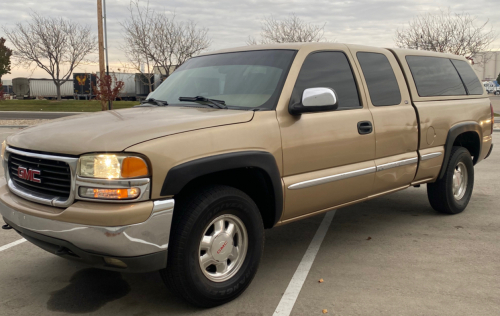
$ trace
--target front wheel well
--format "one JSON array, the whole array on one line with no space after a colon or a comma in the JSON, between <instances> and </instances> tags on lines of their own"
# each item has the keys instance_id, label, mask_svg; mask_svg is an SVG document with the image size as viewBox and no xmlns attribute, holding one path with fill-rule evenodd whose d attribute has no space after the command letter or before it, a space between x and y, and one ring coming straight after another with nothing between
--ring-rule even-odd
<instances>
[{"instance_id":1,"label":"front wheel well","mask_svg":"<svg viewBox=\"0 0 500 316\"><path fill-rule=\"evenodd\" d=\"M261 214L263 222L265 228L272 228L276 222L275 215L275 196L272 183L268 174L263 169L252 167L246 167L221 171L208 174L199 177L192 180L184 186L180 192L174 196L177 199L183 200L192 192L204 186L217 184L230 186L240 190L247 194L256 204Z\"/></svg>"}]
</instances>

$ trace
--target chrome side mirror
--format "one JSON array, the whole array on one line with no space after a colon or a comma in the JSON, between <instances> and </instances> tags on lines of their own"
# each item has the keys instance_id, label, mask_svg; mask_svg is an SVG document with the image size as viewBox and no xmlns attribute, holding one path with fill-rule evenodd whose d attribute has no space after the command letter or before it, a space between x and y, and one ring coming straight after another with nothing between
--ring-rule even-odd
<instances>
[{"instance_id":1,"label":"chrome side mirror","mask_svg":"<svg viewBox=\"0 0 500 316\"><path fill-rule=\"evenodd\" d=\"M304 90L302 98L302 105L306 107L317 106L323 107L326 106L331 106L337 104L337 97L335 93L332 89L326 88L311 88Z\"/></svg>"},{"instance_id":2,"label":"chrome side mirror","mask_svg":"<svg viewBox=\"0 0 500 316\"><path fill-rule=\"evenodd\" d=\"M289 108L289 112L293 115L298 115L302 113L312 112L332 111L338 109L338 99L337 95L333 89L321 87L315 88L309 88L304 90L302 97L301 104L295 104Z\"/></svg>"}]
</instances>

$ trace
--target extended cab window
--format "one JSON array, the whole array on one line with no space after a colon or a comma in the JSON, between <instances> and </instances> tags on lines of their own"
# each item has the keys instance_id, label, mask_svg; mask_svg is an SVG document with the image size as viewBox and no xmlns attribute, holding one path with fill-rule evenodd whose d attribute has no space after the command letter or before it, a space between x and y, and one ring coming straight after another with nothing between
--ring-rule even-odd
<instances>
[{"instance_id":1,"label":"extended cab window","mask_svg":"<svg viewBox=\"0 0 500 316\"><path fill-rule=\"evenodd\" d=\"M463 84L456 70L451 61L447 58L424 56L406 56L406 59L411 71L419 96L423 97L436 96L446 96L467 95Z\"/></svg>"},{"instance_id":2,"label":"extended cab window","mask_svg":"<svg viewBox=\"0 0 500 316\"><path fill-rule=\"evenodd\" d=\"M452 62L456 68L461 78L467 89L469 95L482 95L484 92L483 88L476 74L469 64L462 60L452 60Z\"/></svg>"},{"instance_id":3,"label":"extended cab window","mask_svg":"<svg viewBox=\"0 0 500 316\"><path fill-rule=\"evenodd\" d=\"M338 110L347 109L360 108L361 107L357 88L351 68L350 64L345 54L341 52L317 52L309 55L304 62L296 82L291 99L291 104L296 104L301 102L303 91L308 88L321 87L332 88L337 93L338 99Z\"/></svg>"},{"instance_id":4,"label":"extended cab window","mask_svg":"<svg viewBox=\"0 0 500 316\"><path fill-rule=\"evenodd\" d=\"M401 96L399 86L392 68L386 56L380 53L358 52L357 57L367 84L371 101L374 106L386 106L401 104Z\"/></svg>"}]
</instances>

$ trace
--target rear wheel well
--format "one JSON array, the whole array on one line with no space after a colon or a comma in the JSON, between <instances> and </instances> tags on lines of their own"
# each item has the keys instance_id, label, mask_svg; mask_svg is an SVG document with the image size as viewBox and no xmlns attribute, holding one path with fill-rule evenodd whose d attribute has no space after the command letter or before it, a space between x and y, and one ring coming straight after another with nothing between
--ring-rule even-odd
<instances>
[{"instance_id":1,"label":"rear wheel well","mask_svg":"<svg viewBox=\"0 0 500 316\"><path fill-rule=\"evenodd\" d=\"M212 173L195 178L185 185L179 193L175 195L175 199L183 200L188 197L190 193L201 187L214 184L231 186L244 192L255 202L260 211L265 228L270 228L274 226L275 220L275 199L273 187L270 177L265 171L259 168L249 167L247 168L240 168L221 171Z\"/></svg>"},{"instance_id":2,"label":"rear wheel well","mask_svg":"<svg viewBox=\"0 0 500 316\"><path fill-rule=\"evenodd\" d=\"M453 146L460 146L466 148L473 157L473 162L474 164L478 161L480 153L480 141L479 137L477 133L472 131L468 131L458 135L454 141Z\"/></svg>"}]
</instances>

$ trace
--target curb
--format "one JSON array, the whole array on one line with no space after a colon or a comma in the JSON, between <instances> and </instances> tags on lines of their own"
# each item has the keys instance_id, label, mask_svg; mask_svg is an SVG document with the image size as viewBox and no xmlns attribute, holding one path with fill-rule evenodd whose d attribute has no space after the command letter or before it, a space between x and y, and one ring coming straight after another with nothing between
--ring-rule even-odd
<instances>
[{"instance_id":1,"label":"curb","mask_svg":"<svg viewBox=\"0 0 500 316\"><path fill-rule=\"evenodd\" d=\"M65 112L47 111L0 111L0 114L5 113L9 113L20 114L27 113L32 114L37 113L46 113L63 114L75 114L88 113L92 113L90 112L77 112L79 111Z\"/></svg>"}]
</instances>

